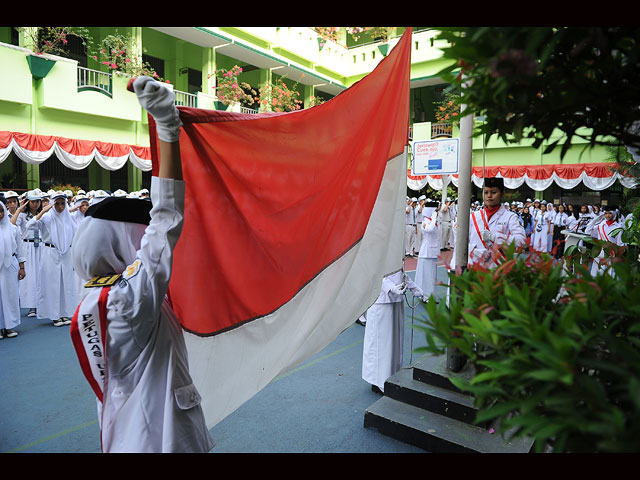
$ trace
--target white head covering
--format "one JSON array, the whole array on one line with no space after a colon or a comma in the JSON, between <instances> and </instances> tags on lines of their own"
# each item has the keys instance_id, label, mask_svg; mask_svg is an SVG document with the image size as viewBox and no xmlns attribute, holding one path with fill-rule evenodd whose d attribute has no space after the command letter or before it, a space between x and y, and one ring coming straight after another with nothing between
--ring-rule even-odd
<instances>
[{"instance_id":1,"label":"white head covering","mask_svg":"<svg viewBox=\"0 0 640 480\"><path fill-rule=\"evenodd\" d=\"M106 191L102 190L98 190L94 192L94 195L90 203L92 205L98 203L106 198L110 198Z\"/></svg>"},{"instance_id":2,"label":"white head covering","mask_svg":"<svg viewBox=\"0 0 640 480\"><path fill-rule=\"evenodd\" d=\"M117 189L113 194L114 197L127 197L127 192L121 189Z\"/></svg>"},{"instance_id":3,"label":"white head covering","mask_svg":"<svg viewBox=\"0 0 640 480\"><path fill-rule=\"evenodd\" d=\"M42 198L42 193L41 191L36 189L37 190L31 190L27 192L27 199L31 201L32 200L41 200Z\"/></svg>"},{"instance_id":4,"label":"white head covering","mask_svg":"<svg viewBox=\"0 0 640 480\"><path fill-rule=\"evenodd\" d=\"M52 242L58 251L62 254L66 253L70 247L75 233L75 224L68 210L66 203L66 195L62 192L57 192L52 196L51 201L55 203L55 199L60 198L65 199L65 208L60 213L53 207L41 217L41 221L45 224L50 235Z\"/></svg>"},{"instance_id":5,"label":"white head covering","mask_svg":"<svg viewBox=\"0 0 640 480\"><path fill-rule=\"evenodd\" d=\"M4 216L0 222L0 266L7 267L11 264L13 254L17 248L15 237L14 225L10 223L9 213L3 202L0 202L0 208L2 208L4 212Z\"/></svg>"},{"instance_id":6,"label":"white head covering","mask_svg":"<svg viewBox=\"0 0 640 480\"><path fill-rule=\"evenodd\" d=\"M118 274L123 272L134 261L147 225L146 224L103 219L88 215L79 226L74 241L74 246L72 254L74 269L77 275L84 280L88 280L98 275Z\"/></svg>"}]
</instances>

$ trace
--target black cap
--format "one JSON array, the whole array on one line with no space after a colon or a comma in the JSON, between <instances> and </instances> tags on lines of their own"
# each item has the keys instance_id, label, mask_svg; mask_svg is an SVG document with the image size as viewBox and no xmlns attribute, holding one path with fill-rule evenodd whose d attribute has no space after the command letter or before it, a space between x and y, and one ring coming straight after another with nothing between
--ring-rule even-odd
<instances>
[{"instance_id":1,"label":"black cap","mask_svg":"<svg viewBox=\"0 0 640 480\"><path fill-rule=\"evenodd\" d=\"M502 177L489 177L484 179L484 186L487 187L492 187L498 188L503 191L504 189L504 181Z\"/></svg>"},{"instance_id":2,"label":"black cap","mask_svg":"<svg viewBox=\"0 0 640 480\"><path fill-rule=\"evenodd\" d=\"M121 197L109 197L89 207L85 213L85 216L90 216L106 220L148 225L150 221L150 212L152 205L150 201L139 199L132 199Z\"/></svg>"}]
</instances>

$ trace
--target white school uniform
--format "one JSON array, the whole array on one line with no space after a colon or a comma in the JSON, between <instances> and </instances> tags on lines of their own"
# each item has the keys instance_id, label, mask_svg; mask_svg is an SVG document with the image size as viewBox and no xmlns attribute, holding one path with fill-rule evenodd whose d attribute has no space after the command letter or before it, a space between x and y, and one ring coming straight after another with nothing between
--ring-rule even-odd
<instances>
[{"instance_id":1,"label":"white school uniform","mask_svg":"<svg viewBox=\"0 0 640 480\"><path fill-rule=\"evenodd\" d=\"M423 292L427 298L434 292L437 275L437 264L440 251L440 233L437 219L437 215L434 207L425 207L425 215L420 229L423 237L417 264L415 278L415 282Z\"/></svg>"},{"instance_id":2,"label":"white school uniform","mask_svg":"<svg viewBox=\"0 0 640 480\"><path fill-rule=\"evenodd\" d=\"M23 246L23 253L25 260L25 278L19 283L20 297L20 304L21 308L35 309L37 305L39 285L40 285L42 249L45 248L42 244L42 234L38 225L33 222L28 222L34 217L26 212L22 212L18 217L16 221L16 226L20 229Z\"/></svg>"},{"instance_id":3,"label":"white school uniform","mask_svg":"<svg viewBox=\"0 0 640 480\"><path fill-rule=\"evenodd\" d=\"M19 228L14 225L10 222L10 218L4 204L0 201L0 206L4 211L4 216L0 222L0 329L11 329L20 324L19 283L18 277L19 263L25 261L23 254L23 244Z\"/></svg>"},{"instance_id":4,"label":"white school uniform","mask_svg":"<svg viewBox=\"0 0 640 480\"><path fill-rule=\"evenodd\" d=\"M482 231L487 230L496 235L496 241L497 245L514 242L516 246L521 246L525 244L526 238L524 229L520 223L516 214L500 207L488 220L484 207L482 209L471 213L469 232L469 246L468 265L481 264L489 268L496 265L491 259L491 250L492 246L484 242L482 238Z\"/></svg>"},{"instance_id":5,"label":"white school uniform","mask_svg":"<svg viewBox=\"0 0 640 480\"><path fill-rule=\"evenodd\" d=\"M402 367L405 321L405 305L404 294L398 295L390 291L392 287L406 283L408 289L418 296L422 296L421 289L402 271L398 271L384 278L382 284L380 293L375 303L366 312L366 324L363 345L362 378L367 382L378 387L384 392L384 382Z\"/></svg>"},{"instance_id":6,"label":"white school uniform","mask_svg":"<svg viewBox=\"0 0 640 480\"><path fill-rule=\"evenodd\" d=\"M538 252L548 252L549 250L548 234L549 224L549 216L546 211L536 209L534 217L534 229L531 236L531 247Z\"/></svg>"},{"instance_id":7,"label":"white school uniform","mask_svg":"<svg viewBox=\"0 0 640 480\"><path fill-rule=\"evenodd\" d=\"M181 325L168 304L166 293L169 285L174 249L183 226L185 185L183 181L153 177L151 191L152 201L151 220L148 226L87 217L78 230L74 247L74 267L84 280L95 274L123 273L122 278L107 291L106 308L107 341L106 346L106 373L102 380L102 402L97 402L101 429L102 452L128 452L151 453L188 452L205 453L215 446L209 434L200 404L201 399L189 373L187 353ZM97 303L102 288L85 288L90 291L84 298L72 323L72 338L76 340L85 311L91 312Z\"/></svg>"},{"instance_id":8,"label":"white school uniform","mask_svg":"<svg viewBox=\"0 0 640 480\"><path fill-rule=\"evenodd\" d=\"M41 252L41 273L38 292L37 313L37 318L56 320L60 318L71 318L75 311L78 304L77 287L72 261L71 247L76 227L67 209L59 214L53 207L38 220L35 217L28 222L28 227L33 221L39 228L43 235L43 240L40 244Z\"/></svg>"},{"instance_id":9,"label":"white school uniform","mask_svg":"<svg viewBox=\"0 0 640 480\"><path fill-rule=\"evenodd\" d=\"M606 219L598 222L596 221L590 223L585 231L585 233L599 240L613 243L619 246L626 245L621 239L621 231L614 235L611 233L615 230L624 227L620 221L616 220L610 225L607 224ZM605 250L603 248L593 262L591 266L591 273L593 276L604 273L610 264L610 260L605 258ZM613 270L608 272L613 275Z\"/></svg>"},{"instance_id":10,"label":"white school uniform","mask_svg":"<svg viewBox=\"0 0 640 480\"><path fill-rule=\"evenodd\" d=\"M412 255L416 236L416 210L410 205L406 205L405 230L405 241L404 245L405 251L405 256Z\"/></svg>"}]
</instances>

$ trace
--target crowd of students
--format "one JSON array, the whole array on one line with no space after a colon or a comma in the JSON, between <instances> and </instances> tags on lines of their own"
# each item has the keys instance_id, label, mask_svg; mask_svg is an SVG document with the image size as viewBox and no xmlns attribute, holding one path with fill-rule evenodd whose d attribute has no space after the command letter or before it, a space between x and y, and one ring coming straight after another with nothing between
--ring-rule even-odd
<instances>
[{"instance_id":1,"label":"crowd of students","mask_svg":"<svg viewBox=\"0 0 640 480\"><path fill-rule=\"evenodd\" d=\"M608 221L610 226L616 222L616 228L622 228L631 214L624 217L617 206L602 206L598 204L576 204L542 200L526 198L526 201L515 201L502 203L503 208L515 214L524 230L528 249L552 254L556 258L560 258L564 255L565 235L561 232L569 231L599 238L597 225ZM405 255L419 257L422 244L423 230L421 226L428 204L435 205L435 211L441 220L439 224L439 239L440 251L451 249L455 246L455 234L457 226L457 203L448 198L444 203L427 199L424 195L419 198L407 198L405 244ZM482 210L486 205L475 200L471 205L471 213ZM608 210L613 218L606 221L605 215ZM448 210L450 214L442 214ZM450 221L453 228L449 226Z\"/></svg>"},{"instance_id":2,"label":"crowd of students","mask_svg":"<svg viewBox=\"0 0 640 480\"><path fill-rule=\"evenodd\" d=\"M70 324L82 292L82 282L74 272L70 250L76 230L86 211L90 206L110 197L120 197L149 199L148 189L128 193L120 189L112 193L105 190L78 191L74 194L71 190L62 191L33 189L22 194L10 190L0 193L0 202L2 209L0 220L0 256L2 263L0 271L0 339L18 336L14 328L21 323L21 309L28 309L27 317L51 320L54 326L59 327Z\"/></svg>"}]
</instances>

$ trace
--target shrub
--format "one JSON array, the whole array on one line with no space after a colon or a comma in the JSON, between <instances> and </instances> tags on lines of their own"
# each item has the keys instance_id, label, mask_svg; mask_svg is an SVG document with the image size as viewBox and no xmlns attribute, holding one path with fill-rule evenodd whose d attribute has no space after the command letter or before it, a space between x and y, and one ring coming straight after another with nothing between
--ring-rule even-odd
<instances>
[{"instance_id":1,"label":"shrub","mask_svg":"<svg viewBox=\"0 0 640 480\"><path fill-rule=\"evenodd\" d=\"M606 275L591 276L586 265L577 258L568 258L569 269L546 254L524 253L511 246L496 252L498 267L493 269L478 267L450 275L450 302L437 304L432 297L426 304L427 317L415 326L425 332L428 346L416 351L443 354L446 348L453 348L464 354L477 371L470 380L454 379L453 384L473 395L479 410L476 422L495 420L500 433L534 438L536 451L551 450L555 452L637 452L640 448L640 320L640 287L638 266L618 257ZM603 245L595 245L594 254Z\"/></svg>"}]
</instances>

